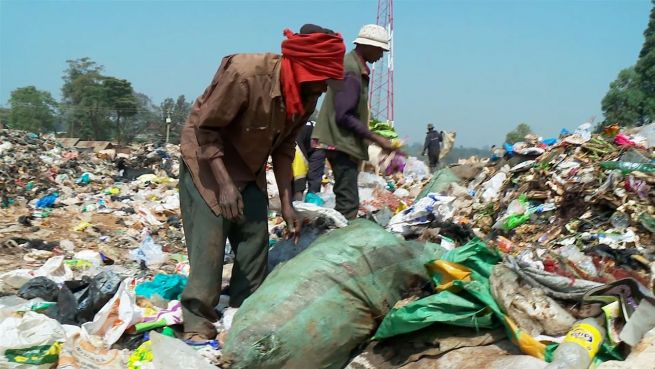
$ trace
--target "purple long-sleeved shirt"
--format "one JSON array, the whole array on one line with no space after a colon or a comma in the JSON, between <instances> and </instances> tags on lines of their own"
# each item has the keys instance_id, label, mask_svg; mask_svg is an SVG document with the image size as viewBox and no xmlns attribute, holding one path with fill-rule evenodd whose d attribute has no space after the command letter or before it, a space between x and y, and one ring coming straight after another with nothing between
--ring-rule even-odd
<instances>
[{"instance_id":1,"label":"purple long-sleeved shirt","mask_svg":"<svg viewBox=\"0 0 655 369\"><path fill-rule=\"evenodd\" d=\"M372 135L368 128L368 124L364 123L356 115L361 89L361 77L355 73L351 72L347 72L344 77L342 88L335 92L334 101L336 123L342 127L352 132L357 136L364 139L370 139Z\"/></svg>"}]
</instances>

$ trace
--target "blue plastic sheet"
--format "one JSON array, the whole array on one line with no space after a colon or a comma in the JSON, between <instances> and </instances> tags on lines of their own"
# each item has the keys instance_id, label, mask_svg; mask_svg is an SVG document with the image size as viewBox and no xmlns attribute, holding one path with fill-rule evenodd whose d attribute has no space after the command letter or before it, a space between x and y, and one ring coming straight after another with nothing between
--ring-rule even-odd
<instances>
[{"instance_id":1,"label":"blue plastic sheet","mask_svg":"<svg viewBox=\"0 0 655 369\"><path fill-rule=\"evenodd\" d=\"M55 203L58 197L58 193L54 193L50 194L43 197L37 201L36 206L39 209L50 207Z\"/></svg>"}]
</instances>

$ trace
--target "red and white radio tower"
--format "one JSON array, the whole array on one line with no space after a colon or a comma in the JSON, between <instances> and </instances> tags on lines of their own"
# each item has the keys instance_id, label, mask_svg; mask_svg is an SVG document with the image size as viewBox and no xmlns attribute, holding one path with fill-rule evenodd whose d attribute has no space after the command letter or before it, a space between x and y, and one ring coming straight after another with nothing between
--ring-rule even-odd
<instances>
[{"instance_id":1,"label":"red and white radio tower","mask_svg":"<svg viewBox=\"0 0 655 369\"><path fill-rule=\"evenodd\" d=\"M393 0L378 0L377 24L386 28L391 38L391 50L379 61L373 65L372 71L370 92L371 112L371 119L375 118L381 121L388 121L393 127L394 116L393 69L394 71L393 58Z\"/></svg>"}]
</instances>

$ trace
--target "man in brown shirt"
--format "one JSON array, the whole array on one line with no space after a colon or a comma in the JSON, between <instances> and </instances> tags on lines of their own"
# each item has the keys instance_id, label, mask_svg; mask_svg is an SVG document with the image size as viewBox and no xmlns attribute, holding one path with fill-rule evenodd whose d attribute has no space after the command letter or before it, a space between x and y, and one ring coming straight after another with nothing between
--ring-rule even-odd
<instances>
[{"instance_id":1,"label":"man in brown shirt","mask_svg":"<svg viewBox=\"0 0 655 369\"><path fill-rule=\"evenodd\" d=\"M341 35L314 25L305 25L297 35L285 29L286 40L282 44L282 54L236 54L224 58L210 85L196 101L181 135L182 162L180 177L180 198L183 223L190 264L190 276L182 297L184 329L188 339L215 339L216 331L212 323L219 319L215 311L220 292L225 243L227 238L236 254L230 286L230 307L238 307L265 279L268 251L267 201L265 171L267 159L271 155L282 206L282 215L291 233L297 236L301 225L292 205L292 163L297 132L306 122L314 110L318 99L326 89L327 79L343 79L343 57L345 49Z\"/></svg>"}]
</instances>

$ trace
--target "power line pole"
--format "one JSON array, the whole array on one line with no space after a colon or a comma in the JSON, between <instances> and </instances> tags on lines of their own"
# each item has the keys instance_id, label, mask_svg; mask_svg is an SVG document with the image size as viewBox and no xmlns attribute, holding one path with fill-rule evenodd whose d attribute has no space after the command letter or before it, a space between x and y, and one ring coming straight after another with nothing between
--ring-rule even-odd
<instances>
[{"instance_id":1,"label":"power line pole","mask_svg":"<svg viewBox=\"0 0 655 369\"><path fill-rule=\"evenodd\" d=\"M381 58L378 62L373 65L370 91L371 111L371 118L375 118L381 121L388 121L393 127L394 119L394 93L393 89L394 79L394 68L393 55L394 51L393 44L393 0L378 0L377 20L376 23L386 29L391 39L391 46L390 50L385 57Z\"/></svg>"},{"instance_id":2,"label":"power line pole","mask_svg":"<svg viewBox=\"0 0 655 369\"><path fill-rule=\"evenodd\" d=\"M170 134L170 130L171 122L172 122L170 114L171 114L171 110L169 109L167 113L167 117L165 121L166 123L166 144L170 143L169 142Z\"/></svg>"}]
</instances>

